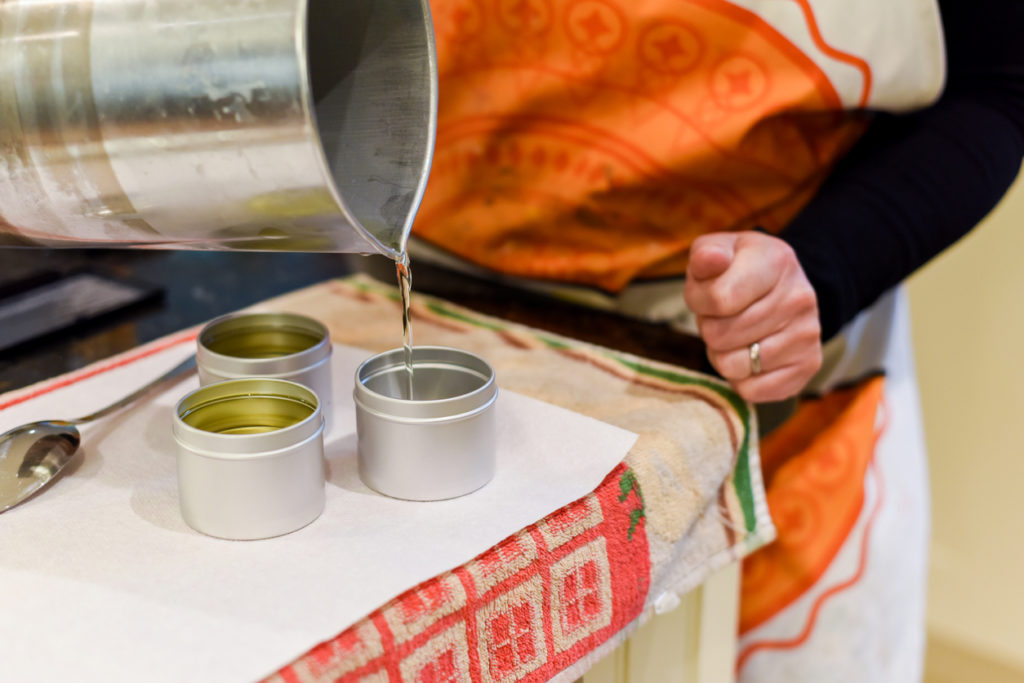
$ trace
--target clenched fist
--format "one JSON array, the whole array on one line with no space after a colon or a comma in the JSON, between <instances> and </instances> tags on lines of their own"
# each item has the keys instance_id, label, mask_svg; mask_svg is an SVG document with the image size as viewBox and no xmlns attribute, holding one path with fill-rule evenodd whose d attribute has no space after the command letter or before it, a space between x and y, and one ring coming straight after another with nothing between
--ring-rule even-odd
<instances>
[{"instance_id":1,"label":"clenched fist","mask_svg":"<svg viewBox=\"0 0 1024 683\"><path fill-rule=\"evenodd\" d=\"M822 355L817 298L792 249L781 239L757 232L709 233L699 238L692 244L684 294L688 307L696 314L700 334L707 346L709 359L717 371L748 401L761 402L782 400L797 394L821 367ZM754 374L755 356L759 356L760 373ZM752 352L751 346L759 344L759 353Z\"/></svg>"}]
</instances>

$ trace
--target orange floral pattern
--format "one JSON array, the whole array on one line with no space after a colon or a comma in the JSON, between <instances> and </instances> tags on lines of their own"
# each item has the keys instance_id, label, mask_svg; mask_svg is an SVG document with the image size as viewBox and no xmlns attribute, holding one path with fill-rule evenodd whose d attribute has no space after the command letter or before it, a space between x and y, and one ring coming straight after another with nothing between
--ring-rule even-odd
<instances>
[{"instance_id":1,"label":"orange floral pattern","mask_svg":"<svg viewBox=\"0 0 1024 683\"><path fill-rule=\"evenodd\" d=\"M743 565L740 630L744 633L762 624L794 601L821 577L840 549L861 513L865 497L865 474L874 456L885 379L877 377L851 388L831 393L823 398L805 401L795 416L762 441L761 448L768 505L777 530L777 542L744 559Z\"/></svg>"},{"instance_id":2,"label":"orange floral pattern","mask_svg":"<svg viewBox=\"0 0 1024 683\"><path fill-rule=\"evenodd\" d=\"M748 228L758 224L776 231L807 201L834 162L862 132L863 120L840 112L841 102L825 74L788 40L758 16L723 0L434 0L433 7L438 43L440 103L436 154L431 179L414 230L419 237L486 267L529 277L574 281L616 291L636 277L682 273L687 249L694 238L707 231Z\"/></svg>"}]
</instances>

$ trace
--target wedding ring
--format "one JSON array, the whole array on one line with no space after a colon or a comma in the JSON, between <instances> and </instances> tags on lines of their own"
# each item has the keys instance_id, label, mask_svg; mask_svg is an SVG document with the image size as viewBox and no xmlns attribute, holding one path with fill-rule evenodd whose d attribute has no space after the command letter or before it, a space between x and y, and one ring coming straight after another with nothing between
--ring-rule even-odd
<instances>
[{"instance_id":1,"label":"wedding ring","mask_svg":"<svg viewBox=\"0 0 1024 683\"><path fill-rule=\"evenodd\" d=\"M761 359L760 346L757 341L749 346L749 354L751 370L751 375L756 375L760 374L762 370Z\"/></svg>"}]
</instances>

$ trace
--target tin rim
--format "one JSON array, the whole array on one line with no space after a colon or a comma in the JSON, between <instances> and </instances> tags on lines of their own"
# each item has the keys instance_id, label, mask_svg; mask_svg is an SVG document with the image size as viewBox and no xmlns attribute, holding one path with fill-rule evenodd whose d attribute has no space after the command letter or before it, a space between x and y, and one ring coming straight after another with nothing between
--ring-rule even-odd
<instances>
[{"instance_id":1,"label":"tin rim","mask_svg":"<svg viewBox=\"0 0 1024 683\"><path fill-rule=\"evenodd\" d=\"M203 455L228 459L242 459L259 457L300 444L322 433L324 426L321 403L315 392L301 384L285 380L268 378L230 380L201 387L184 396L175 406L172 431L177 442L192 451ZM294 424L267 432L247 434L228 434L204 430L185 423L183 416L202 405L231 399L266 398L302 402L313 409L309 415Z\"/></svg>"},{"instance_id":2,"label":"tin rim","mask_svg":"<svg viewBox=\"0 0 1024 683\"><path fill-rule=\"evenodd\" d=\"M290 374L311 368L330 357L332 350L329 331L324 324L310 317L291 313L233 313L215 319L204 326L197 337L197 362L202 368L220 376L238 378L257 376L266 377ZM240 335L258 330L293 331L317 337L319 341L299 352L264 358L255 358L230 355L214 351L211 347L217 339L226 336Z\"/></svg>"},{"instance_id":3,"label":"tin rim","mask_svg":"<svg viewBox=\"0 0 1024 683\"><path fill-rule=\"evenodd\" d=\"M434 346L418 346L413 348L413 369L428 367L473 375L479 380L479 386L470 391L446 398L423 400L395 397L382 394L369 388L366 384L370 379L386 373L399 371L404 364L404 349L394 349L372 356L357 368L353 394L355 401L360 408L387 418L396 418L408 420L436 420L455 419L469 416L487 408L496 400L497 388L494 370L484 359L473 353L448 347Z\"/></svg>"}]
</instances>

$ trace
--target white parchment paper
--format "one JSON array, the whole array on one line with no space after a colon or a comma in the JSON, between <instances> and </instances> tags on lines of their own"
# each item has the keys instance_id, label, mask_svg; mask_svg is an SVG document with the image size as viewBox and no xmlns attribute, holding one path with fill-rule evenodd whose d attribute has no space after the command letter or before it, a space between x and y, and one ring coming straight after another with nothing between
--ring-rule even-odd
<instances>
[{"instance_id":1,"label":"white parchment paper","mask_svg":"<svg viewBox=\"0 0 1024 683\"><path fill-rule=\"evenodd\" d=\"M194 532L180 518L177 501L174 444L170 429L173 404L198 384L193 377L117 416L83 428L83 449L70 474L28 503L0 515L0 681L250 681L270 674L322 641L331 638L391 598L422 581L468 561L506 537L591 491L625 456L637 437L628 431L505 390L496 405L499 434L497 476L488 486L464 498L436 503L403 502L375 494L360 483L355 464L355 426L351 393L354 370L369 353L338 345L333 358L336 425L326 444L329 472L326 509L321 518L300 531L275 539L247 542L220 541ZM76 417L115 400L179 362L193 350L185 343L0 411L0 433L32 419Z\"/></svg>"}]
</instances>

